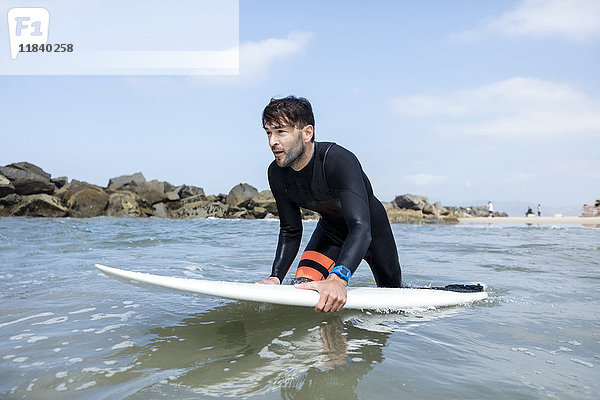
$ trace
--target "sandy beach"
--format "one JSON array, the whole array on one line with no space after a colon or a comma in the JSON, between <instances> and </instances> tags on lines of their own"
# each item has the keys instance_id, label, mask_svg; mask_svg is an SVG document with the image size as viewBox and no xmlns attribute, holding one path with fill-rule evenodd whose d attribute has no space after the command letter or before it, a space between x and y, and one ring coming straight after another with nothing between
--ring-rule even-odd
<instances>
[{"instance_id":1,"label":"sandy beach","mask_svg":"<svg viewBox=\"0 0 600 400\"><path fill-rule=\"evenodd\" d=\"M492 218L484 217L477 217L459 218L459 222L463 224L487 224L491 223L496 224L512 223L513 224L517 223L534 224L573 224L594 225L598 225L600 228L600 217L586 217L564 216L560 217L550 216L547 217L543 216L541 217L533 216L531 217L496 217Z\"/></svg>"}]
</instances>

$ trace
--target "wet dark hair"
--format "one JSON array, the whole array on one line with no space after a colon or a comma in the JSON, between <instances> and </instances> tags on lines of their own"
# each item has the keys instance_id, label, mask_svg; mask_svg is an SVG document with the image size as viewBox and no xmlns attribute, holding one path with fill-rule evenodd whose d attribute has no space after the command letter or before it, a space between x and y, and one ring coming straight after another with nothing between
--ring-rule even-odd
<instances>
[{"instance_id":1,"label":"wet dark hair","mask_svg":"<svg viewBox=\"0 0 600 400\"><path fill-rule=\"evenodd\" d=\"M313 143L315 138L314 131L314 116L310 102L305 98L292 96L288 96L280 99L271 98L270 102L265 108L262 115L262 119L263 129L267 125L279 124L287 126L292 126L296 128L301 129L308 125L313 125L313 136L311 140Z\"/></svg>"}]
</instances>

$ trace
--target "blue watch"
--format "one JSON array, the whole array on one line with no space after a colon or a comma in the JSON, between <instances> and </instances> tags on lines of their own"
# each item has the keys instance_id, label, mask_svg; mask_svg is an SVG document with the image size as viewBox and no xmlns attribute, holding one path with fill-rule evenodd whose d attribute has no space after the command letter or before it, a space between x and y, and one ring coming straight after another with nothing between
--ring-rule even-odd
<instances>
[{"instance_id":1,"label":"blue watch","mask_svg":"<svg viewBox=\"0 0 600 400\"><path fill-rule=\"evenodd\" d=\"M348 283L351 276L351 272L346 266L342 265L338 265L338 266L333 267L329 274L335 274L346 281Z\"/></svg>"}]
</instances>

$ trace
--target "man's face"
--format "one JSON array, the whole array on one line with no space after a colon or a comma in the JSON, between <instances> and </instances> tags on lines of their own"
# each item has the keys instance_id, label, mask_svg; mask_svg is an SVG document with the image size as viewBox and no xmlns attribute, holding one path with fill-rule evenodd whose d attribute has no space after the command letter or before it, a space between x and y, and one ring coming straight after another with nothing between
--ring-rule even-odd
<instances>
[{"instance_id":1,"label":"man's face","mask_svg":"<svg viewBox=\"0 0 600 400\"><path fill-rule=\"evenodd\" d=\"M278 124L265 125L265 129L269 141L269 145L275 157L276 162L279 167L294 167L306 150L306 146L303 139L302 130L297 128Z\"/></svg>"}]
</instances>

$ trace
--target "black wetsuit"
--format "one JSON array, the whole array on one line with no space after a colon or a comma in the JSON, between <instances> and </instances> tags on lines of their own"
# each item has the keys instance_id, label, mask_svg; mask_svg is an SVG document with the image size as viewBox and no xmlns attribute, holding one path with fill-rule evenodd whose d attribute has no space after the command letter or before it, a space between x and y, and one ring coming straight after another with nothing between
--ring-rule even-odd
<instances>
[{"instance_id":1,"label":"black wetsuit","mask_svg":"<svg viewBox=\"0 0 600 400\"><path fill-rule=\"evenodd\" d=\"M325 142L316 142L312 160L300 172L288 167L279 167L274 160L268 168L268 176L271 189L277 203L280 221L279 240L271 275L283 280L299 250L302 234L301 207L317 212L321 217L298 266L297 276L307 276L313 279L325 279L334 265L345 265L353 274L363 258L369 264L378 286L383 287L401 287L401 273L396 246L386 212L382 204L374 195L371 185L358 160L351 152L336 144Z\"/></svg>"}]
</instances>

